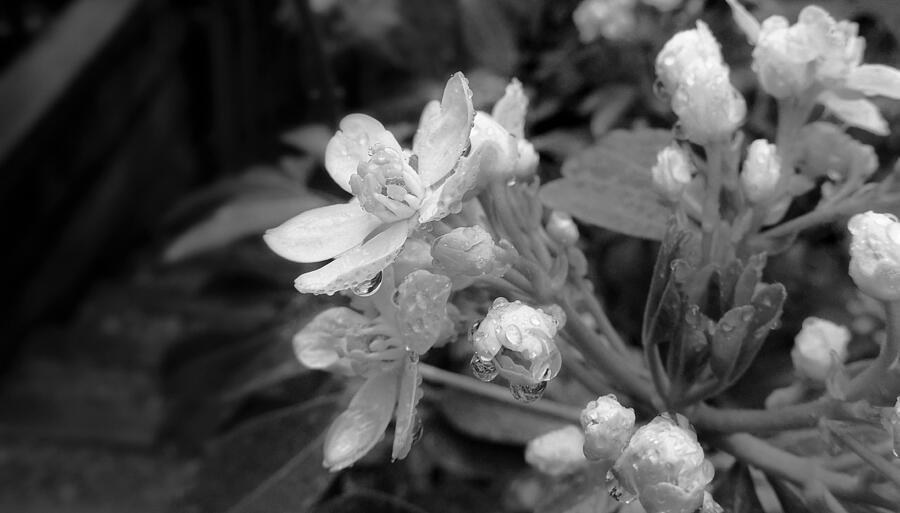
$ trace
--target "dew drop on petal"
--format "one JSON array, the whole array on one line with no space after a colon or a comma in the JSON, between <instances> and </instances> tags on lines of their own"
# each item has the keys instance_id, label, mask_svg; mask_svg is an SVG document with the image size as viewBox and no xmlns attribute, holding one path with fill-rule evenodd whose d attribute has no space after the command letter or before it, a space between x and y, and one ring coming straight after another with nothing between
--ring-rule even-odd
<instances>
[{"instance_id":1,"label":"dew drop on petal","mask_svg":"<svg viewBox=\"0 0 900 513\"><path fill-rule=\"evenodd\" d=\"M351 288L351 291L358 296L365 297L371 296L377 292L381 285L383 276L382 272L378 272L375 276Z\"/></svg>"},{"instance_id":2,"label":"dew drop on petal","mask_svg":"<svg viewBox=\"0 0 900 513\"><path fill-rule=\"evenodd\" d=\"M477 355L473 355L470 364L473 375L478 379L485 382L490 382L496 378L499 372L493 360L487 360Z\"/></svg>"},{"instance_id":3,"label":"dew drop on petal","mask_svg":"<svg viewBox=\"0 0 900 513\"><path fill-rule=\"evenodd\" d=\"M547 382L540 382L535 384L510 384L509 388L512 395L518 401L525 403L530 403L536 401L541 398L546 388Z\"/></svg>"}]
</instances>

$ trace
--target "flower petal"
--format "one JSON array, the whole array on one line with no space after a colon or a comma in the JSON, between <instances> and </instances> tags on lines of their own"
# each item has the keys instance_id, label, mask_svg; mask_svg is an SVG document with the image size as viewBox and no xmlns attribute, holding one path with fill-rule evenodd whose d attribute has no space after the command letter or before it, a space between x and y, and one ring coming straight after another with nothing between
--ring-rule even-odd
<instances>
[{"instance_id":1,"label":"flower petal","mask_svg":"<svg viewBox=\"0 0 900 513\"><path fill-rule=\"evenodd\" d=\"M347 203L327 206L305 211L275 228L268 230L263 237L268 246L278 255L295 262L316 262L332 258L357 246L374 230L383 223L379 218L363 210L355 198Z\"/></svg>"},{"instance_id":2,"label":"flower petal","mask_svg":"<svg viewBox=\"0 0 900 513\"><path fill-rule=\"evenodd\" d=\"M886 65L874 64L864 64L853 69L847 80L846 87L860 92L868 96L883 96L895 99L900 99L900 70Z\"/></svg>"},{"instance_id":3,"label":"flower petal","mask_svg":"<svg viewBox=\"0 0 900 513\"><path fill-rule=\"evenodd\" d=\"M468 144L469 133L473 124L474 110L471 99L472 95L466 79L463 74L458 72L451 77L445 88L439 110L430 103L423 113L413 144L413 152L418 158L418 170L425 186L429 186L440 180L452 170Z\"/></svg>"},{"instance_id":4,"label":"flower petal","mask_svg":"<svg viewBox=\"0 0 900 513\"><path fill-rule=\"evenodd\" d=\"M338 348L349 330L362 327L368 322L368 318L346 307L332 307L318 314L302 329L294 335L292 342L295 354L300 362L305 366L312 369L327 369L338 366L340 358Z\"/></svg>"},{"instance_id":5,"label":"flower petal","mask_svg":"<svg viewBox=\"0 0 900 513\"><path fill-rule=\"evenodd\" d=\"M389 265L401 250L409 234L410 225L406 220L389 225L386 229L369 240L341 255L330 263L316 270L303 274L295 280L295 286L301 293L329 294L358 285L372 278Z\"/></svg>"},{"instance_id":6,"label":"flower petal","mask_svg":"<svg viewBox=\"0 0 900 513\"><path fill-rule=\"evenodd\" d=\"M818 98L821 103L839 119L850 126L861 128L875 134L884 136L889 134L888 122L881 115L877 106L865 98L846 98L829 91L824 91Z\"/></svg>"},{"instance_id":7,"label":"flower petal","mask_svg":"<svg viewBox=\"0 0 900 513\"><path fill-rule=\"evenodd\" d=\"M741 4L736 0L726 0L732 10L733 19L738 26L745 34L750 44L755 45L758 41L761 28L760 22Z\"/></svg>"},{"instance_id":8,"label":"flower petal","mask_svg":"<svg viewBox=\"0 0 900 513\"><path fill-rule=\"evenodd\" d=\"M329 174L336 183L346 191L350 193L349 179L357 170L359 162L367 162L370 156L369 150L376 144L380 144L400 152L401 148L392 134L377 120L367 115L358 113L345 116L340 123L340 129L331 139L326 147L325 154L325 167Z\"/></svg>"},{"instance_id":9,"label":"flower petal","mask_svg":"<svg viewBox=\"0 0 900 513\"><path fill-rule=\"evenodd\" d=\"M529 101L523 90L522 83L518 80L513 78L506 88L504 96L494 105L491 115L495 120L513 136L520 139L524 137L524 131L525 117Z\"/></svg>"},{"instance_id":10,"label":"flower petal","mask_svg":"<svg viewBox=\"0 0 900 513\"><path fill-rule=\"evenodd\" d=\"M481 145L473 154L461 159L455 171L436 189L428 193L419 211L419 222L424 223L441 219L446 216L460 211L465 194L477 186L483 169L489 168L498 161L498 157L500 153L496 144L489 142Z\"/></svg>"}]
</instances>

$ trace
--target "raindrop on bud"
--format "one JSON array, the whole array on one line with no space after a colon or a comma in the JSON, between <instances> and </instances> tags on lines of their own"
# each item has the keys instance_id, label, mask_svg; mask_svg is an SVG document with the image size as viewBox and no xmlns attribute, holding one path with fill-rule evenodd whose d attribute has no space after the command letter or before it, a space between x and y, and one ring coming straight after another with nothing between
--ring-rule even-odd
<instances>
[{"instance_id":1,"label":"raindrop on bud","mask_svg":"<svg viewBox=\"0 0 900 513\"><path fill-rule=\"evenodd\" d=\"M525 403L530 403L536 401L541 398L546 388L547 382L543 381L535 384L510 384L509 388L512 395L518 401Z\"/></svg>"},{"instance_id":2,"label":"raindrop on bud","mask_svg":"<svg viewBox=\"0 0 900 513\"><path fill-rule=\"evenodd\" d=\"M489 382L495 379L500 372L492 360L486 360L476 354L472 358L470 364L473 375L478 379L485 382Z\"/></svg>"},{"instance_id":3,"label":"raindrop on bud","mask_svg":"<svg viewBox=\"0 0 900 513\"><path fill-rule=\"evenodd\" d=\"M378 272L375 276L351 288L351 291L358 296L365 297L371 296L377 292L382 282L382 272Z\"/></svg>"}]
</instances>

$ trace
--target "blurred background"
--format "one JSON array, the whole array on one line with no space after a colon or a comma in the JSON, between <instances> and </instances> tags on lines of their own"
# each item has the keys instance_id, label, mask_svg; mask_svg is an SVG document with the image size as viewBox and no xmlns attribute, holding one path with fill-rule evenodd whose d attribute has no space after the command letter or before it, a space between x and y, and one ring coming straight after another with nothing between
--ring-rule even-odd
<instances>
[{"instance_id":1,"label":"blurred background","mask_svg":"<svg viewBox=\"0 0 900 513\"><path fill-rule=\"evenodd\" d=\"M259 233L306 209L334 201L341 196L322 170L321 154L339 119L348 112L366 112L383 121L401 140L411 138L424 103L439 96L447 77L460 69L469 77L477 109L489 110L512 76L522 80L531 99L526 132L542 155L542 177L553 178L565 161L614 128L672 125L667 105L653 94L653 58L667 38L703 16L721 41L735 81L752 106L746 129L761 134L772 126L772 107L756 93L747 46L723 1L631 2L630 14L611 15L592 37L573 23L574 0L3 0L0 13L0 241L0 457L0 511L484 511L534 510L542 490L540 480L523 467L521 443L547 429L549 420L508 414L506 422L467 397L446 395L426 412L426 436L407 462L390 466L388 454L376 452L352 471L336 476L322 470L318 436L339 405L343 384L326 375L301 369L292 356L289 337L313 314L341 299L299 297L289 284L305 268L276 258L260 243ZM598 288L611 304L611 315L625 333L635 335L655 249L650 243L595 230L585 232L585 243L593 251ZM900 10L892 1L824 1L835 17L856 19L868 41L867 62L896 63ZM785 278L812 269L813 290L833 291L834 276L845 276L840 237L824 229L781 265ZM881 138L856 133L890 163L899 152L900 135ZM806 2L761 0L753 5L761 18L776 11L792 17ZM884 104L883 113L896 126L897 104ZM455 362L454 355L436 355L437 363ZM834 309L845 307L846 296L834 297ZM819 311L830 305L794 307Z\"/></svg>"}]
</instances>

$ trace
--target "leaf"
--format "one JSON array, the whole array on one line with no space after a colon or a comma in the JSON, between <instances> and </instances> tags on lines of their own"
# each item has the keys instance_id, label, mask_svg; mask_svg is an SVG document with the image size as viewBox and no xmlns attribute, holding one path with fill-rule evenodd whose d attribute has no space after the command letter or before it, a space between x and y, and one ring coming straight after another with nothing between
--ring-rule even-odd
<instances>
[{"instance_id":1,"label":"leaf","mask_svg":"<svg viewBox=\"0 0 900 513\"><path fill-rule=\"evenodd\" d=\"M412 445L417 427L417 416L416 407L422 396L421 384L422 380L418 365L418 356L413 357L411 352L404 364L400 377L399 391L397 397L395 431L391 456L393 460L404 459L408 454Z\"/></svg>"},{"instance_id":2,"label":"leaf","mask_svg":"<svg viewBox=\"0 0 900 513\"><path fill-rule=\"evenodd\" d=\"M672 131L655 129L644 129L642 130L615 130L611 132L599 142L566 161L561 172L564 177L572 178L582 176L592 176L598 178L621 177L629 178L645 177L647 185L651 183L651 168L656 162L658 152L673 141Z\"/></svg>"},{"instance_id":3,"label":"leaf","mask_svg":"<svg viewBox=\"0 0 900 513\"><path fill-rule=\"evenodd\" d=\"M731 379L732 383L745 373L754 360L769 332L779 324L783 306L787 293L783 285L777 284L768 284L760 288L753 296L751 304L756 310L753 321L748 330L748 337L743 344Z\"/></svg>"},{"instance_id":4,"label":"leaf","mask_svg":"<svg viewBox=\"0 0 900 513\"><path fill-rule=\"evenodd\" d=\"M337 396L326 396L260 417L242 425L222 439L214 442L208 455L202 463L186 501L191 508L202 513L241 513L288 510L305 511L314 503L333 479L333 475L319 465L321 436L339 406Z\"/></svg>"},{"instance_id":5,"label":"leaf","mask_svg":"<svg viewBox=\"0 0 900 513\"><path fill-rule=\"evenodd\" d=\"M462 18L461 23L463 40L471 56L480 64L492 70L507 76L512 75L520 58L516 40L516 36L511 23L495 0L462 0L458 2Z\"/></svg>"},{"instance_id":6,"label":"leaf","mask_svg":"<svg viewBox=\"0 0 900 513\"><path fill-rule=\"evenodd\" d=\"M478 439L501 443L526 445L532 439L559 428L564 427L567 423L536 411L531 411L525 406L519 407L459 391L445 389L438 404L440 410L451 426L460 432Z\"/></svg>"},{"instance_id":7,"label":"leaf","mask_svg":"<svg viewBox=\"0 0 900 513\"><path fill-rule=\"evenodd\" d=\"M733 305L738 306L749 304L758 285L762 276L763 269L765 268L767 258L765 253L759 253L750 257L740 274L734 286Z\"/></svg>"},{"instance_id":8,"label":"leaf","mask_svg":"<svg viewBox=\"0 0 900 513\"><path fill-rule=\"evenodd\" d=\"M727 473L713 489L713 497L724 510L730 513L765 513L757 495L757 491L748 467L744 464L738 462L732 465Z\"/></svg>"},{"instance_id":9,"label":"leaf","mask_svg":"<svg viewBox=\"0 0 900 513\"><path fill-rule=\"evenodd\" d=\"M569 213L583 222L635 237L653 240L661 240L665 234L667 222L671 214L670 209L660 201L659 197L649 184L643 185L624 182L614 179L580 178L564 178L550 182L541 188L540 197L543 203L550 208Z\"/></svg>"},{"instance_id":10,"label":"leaf","mask_svg":"<svg viewBox=\"0 0 900 513\"><path fill-rule=\"evenodd\" d=\"M260 235L268 229L276 226L306 210L325 205L325 200L311 193L297 194L286 197L281 193L276 195L262 195L246 198L239 198L218 208L210 217L194 226L176 238L165 250L164 259L168 262L176 262L200 253L223 247L241 238L252 235Z\"/></svg>"},{"instance_id":11,"label":"leaf","mask_svg":"<svg viewBox=\"0 0 900 513\"><path fill-rule=\"evenodd\" d=\"M393 416L398 390L398 375L395 371L379 374L368 379L356 393L347 409L337 417L328 430L325 437L324 456L323 464L332 471L340 470L353 464L371 450L382 437Z\"/></svg>"},{"instance_id":12,"label":"leaf","mask_svg":"<svg viewBox=\"0 0 900 513\"><path fill-rule=\"evenodd\" d=\"M744 305L732 309L725 313L716 325L711 348L710 368L721 381L729 381L732 373L736 366L744 343L755 315L755 307L748 305Z\"/></svg>"}]
</instances>

